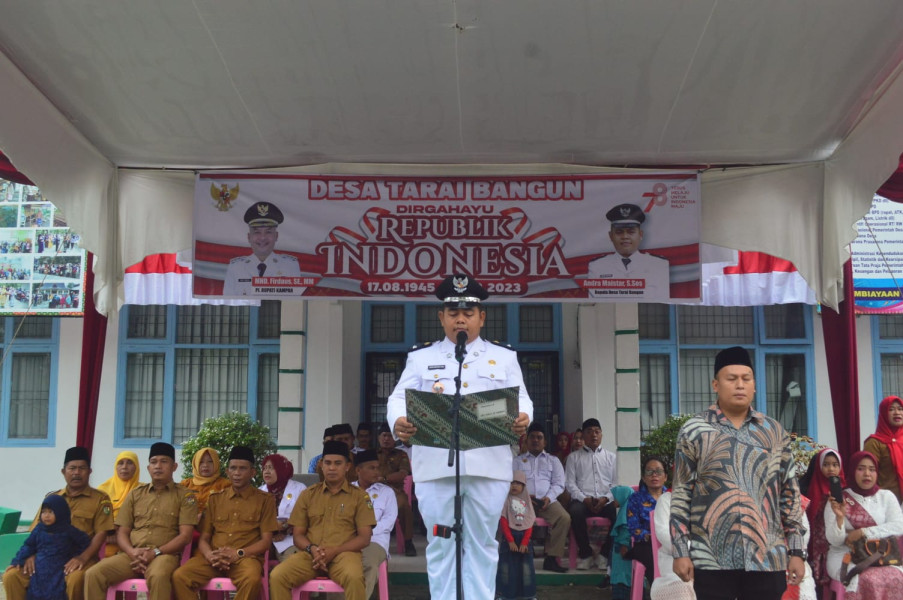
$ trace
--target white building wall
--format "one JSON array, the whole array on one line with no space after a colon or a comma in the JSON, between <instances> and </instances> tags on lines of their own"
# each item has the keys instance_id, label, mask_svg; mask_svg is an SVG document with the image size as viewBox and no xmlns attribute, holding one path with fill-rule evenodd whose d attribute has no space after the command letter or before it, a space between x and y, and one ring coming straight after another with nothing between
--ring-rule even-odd
<instances>
[{"instance_id":1,"label":"white building wall","mask_svg":"<svg viewBox=\"0 0 903 600\"><path fill-rule=\"evenodd\" d=\"M320 453L322 430L332 424L346 421L356 425L362 413L361 303L356 301L313 301L283 304L282 348L280 383L280 408L302 407L303 411L280 410L280 442L300 473L305 471L309 458ZM562 397L563 427L572 432L588 416L598 417L603 426L603 447L612 451L632 444L634 424L623 410L618 421L617 404L620 392L616 389L618 359L615 331L626 327L613 304L562 305ZM61 319L56 432L56 448L1 448L0 479L8 483L0 493L0 505L21 509L25 515L34 515L44 494L64 486L61 472L64 450L75 443L77 417L82 323L81 319ZM92 484L98 484L113 475L113 460L121 450L134 450L144 466L148 448L114 447L119 318L111 318L108 326L94 446ZM813 329L817 440L826 445L837 445L835 433L820 316L814 314ZM859 357L861 440L875 430L877 401L874 396L870 320L865 316L857 318ZM622 483L634 485L639 468L637 460L622 452L619 474Z\"/></svg>"}]
</instances>

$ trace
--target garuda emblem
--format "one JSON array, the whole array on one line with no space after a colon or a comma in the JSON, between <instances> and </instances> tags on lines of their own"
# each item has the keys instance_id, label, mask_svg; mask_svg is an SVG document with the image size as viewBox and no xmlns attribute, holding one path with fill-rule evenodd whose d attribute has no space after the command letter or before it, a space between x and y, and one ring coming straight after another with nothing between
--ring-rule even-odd
<instances>
[{"instance_id":1,"label":"garuda emblem","mask_svg":"<svg viewBox=\"0 0 903 600\"><path fill-rule=\"evenodd\" d=\"M232 204L237 198L240 191L238 182L233 188L229 188L227 184L223 183L218 189L215 183L211 183L210 194L215 203L216 208L220 211L227 211L232 208Z\"/></svg>"}]
</instances>

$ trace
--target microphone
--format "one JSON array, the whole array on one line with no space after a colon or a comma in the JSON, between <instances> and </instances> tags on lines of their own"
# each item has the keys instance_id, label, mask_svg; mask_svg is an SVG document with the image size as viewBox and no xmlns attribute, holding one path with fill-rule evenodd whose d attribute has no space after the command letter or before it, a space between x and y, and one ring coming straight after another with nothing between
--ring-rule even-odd
<instances>
[{"instance_id":1,"label":"microphone","mask_svg":"<svg viewBox=\"0 0 903 600\"><path fill-rule=\"evenodd\" d=\"M463 362L464 357L466 354L466 345L468 337L467 332L463 331L458 331L457 338L455 350L455 357L458 362Z\"/></svg>"}]
</instances>

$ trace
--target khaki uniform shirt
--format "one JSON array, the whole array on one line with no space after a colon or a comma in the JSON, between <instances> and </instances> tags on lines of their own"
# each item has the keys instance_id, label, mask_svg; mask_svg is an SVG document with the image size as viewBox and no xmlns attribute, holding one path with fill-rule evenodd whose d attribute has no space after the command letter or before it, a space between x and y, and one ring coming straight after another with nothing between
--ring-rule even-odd
<instances>
[{"instance_id":1,"label":"khaki uniform shirt","mask_svg":"<svg viewBox=\"0 0 903 600\"><path fill-rule=\"evenodd\" d=\"M114 529L112 504L108 495L101 491L91 487L87 487L77 494L71 495L66 488L51 493L61 496L65 499L70 509L71 517L71 524L91 537L102 531L106 532ZM34 528L38 520L40 513L38 513L30 529Z\"/></svg>"},{"instance_id":2,"label":"khaki uniform shirt","mask_svg":"<svg viewBox=\"0 0 903 600\"><path fill-rule=\"evenodd\" d=\"M359 488L343 482L342 487L335 493L330 492L325 483L318 483L306 489L299 497L288 522L291 526L306 528L306 536L312 544L328 547L338 546L355 537L359 528L366 526L376 527L376 520L374 510L368 494Z\"/></svg>"},{"instance_id":3,"label":"khaki uniform shirt","mask_svg":"<svg viewBox=\"0 0 903 600\"><path fill-rule=\"evenodd\" d=\"M154 548L165 544L177 536L181 525L197 525L197 501L195 492L170 481L163 490L155 490L152 483L140 484L130 492L123 503L115 520L116 525L131 528L130 539L133 546Z\"/></svg>"},{"instance_id":4,"label":"khaki uniform shirt","mask_svg":"<svg viewBox=\"0 0 903 600\"><path fill-rule=\"evenodd\" d=\"M211 547L215 549L225 547L240 549L259 541L263 532L275 532L281 528L277 521L274 497L270 494L248 485L240 493L236 493L232 487L210 494L206 511L201 521L200 532L211 535Z\"/></svg>"},{"instance_id":5,"label":"khaki uniform shirt","mask_svg":"<svg viewBox=\"0 0 903 600\"><path fill-rule=\"evenodd\" d=\"M404 470L409 476L412 472L409 458L406 452L394 448L387 451L382 449L379 450L378 455L379 459L380 475L385 478L394 473ZM394 482L387 481L385 483L397 491L404 492L404 481Z\"/></svg>"}]
</instances>

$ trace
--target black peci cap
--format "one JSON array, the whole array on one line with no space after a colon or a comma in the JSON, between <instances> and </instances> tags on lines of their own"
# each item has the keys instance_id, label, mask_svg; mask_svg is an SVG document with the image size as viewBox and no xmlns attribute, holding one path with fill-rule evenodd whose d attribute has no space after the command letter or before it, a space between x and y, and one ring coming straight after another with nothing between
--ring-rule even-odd
<instances>
[{"instance_id":1,"label":"black peci cap","mask_svg":"<svg viewBox=\"0 0 903 600\"><path fill-rule=\"evenodd\" d=\"M87 462L90 467L90 454L87 448L80 446L75 446L68 449L65 454L64 462L64 466L70 462L76 460L83 460Z\"/></svg>"},{"instance_id":2,"label":"black peci cap","mask_svg":"<svg viewBox=\"0 0 903 600\"><path fill-rule=\"evenodd\" d=\"M734 346L720 351L715 357L714 376L716 377L721 368L731 365L739 365L746 366L752 369L753 367L748 350L739 346Z\"/></svg>"}]
</instances>

